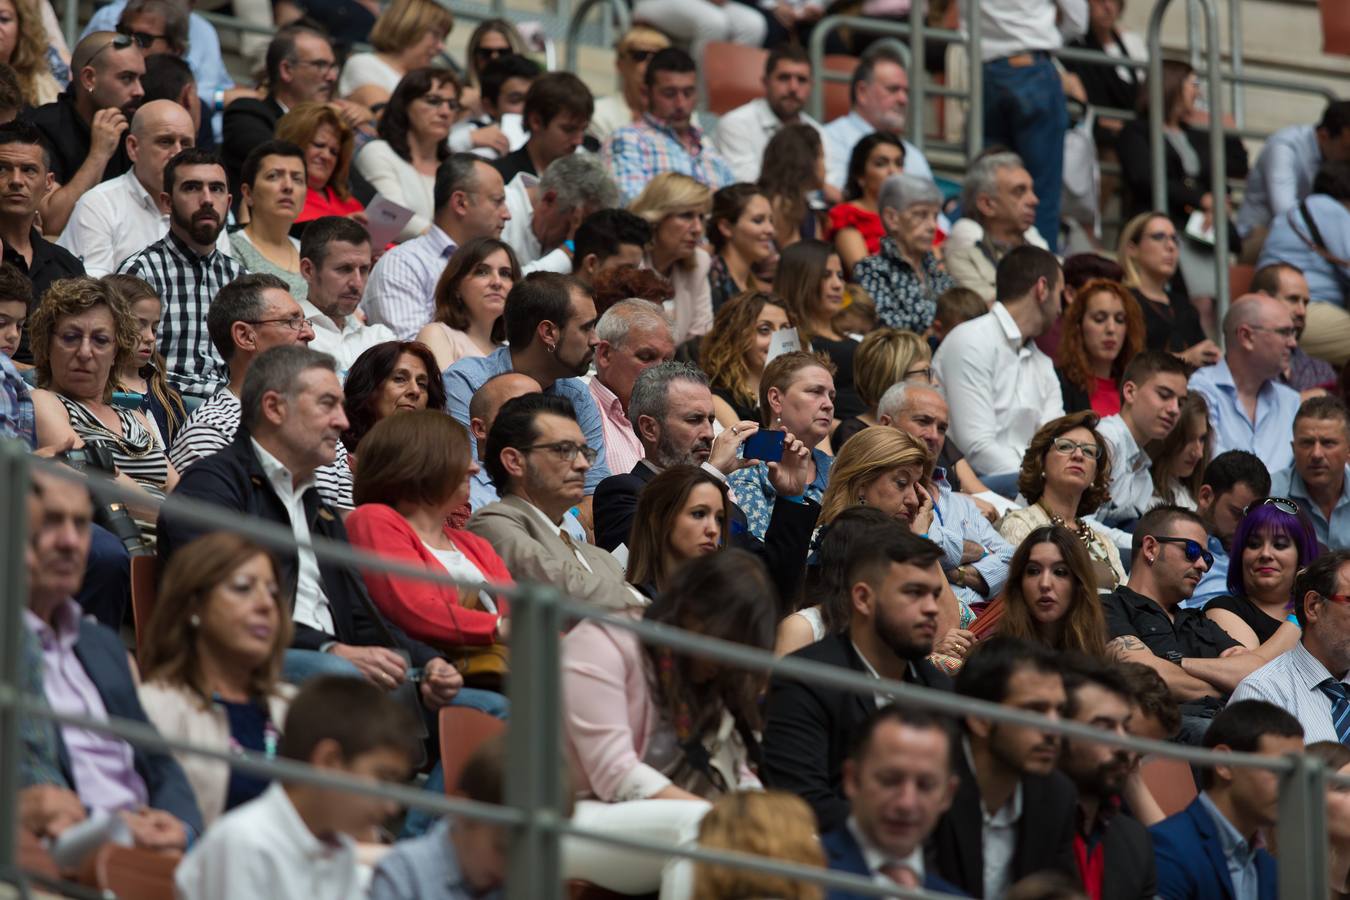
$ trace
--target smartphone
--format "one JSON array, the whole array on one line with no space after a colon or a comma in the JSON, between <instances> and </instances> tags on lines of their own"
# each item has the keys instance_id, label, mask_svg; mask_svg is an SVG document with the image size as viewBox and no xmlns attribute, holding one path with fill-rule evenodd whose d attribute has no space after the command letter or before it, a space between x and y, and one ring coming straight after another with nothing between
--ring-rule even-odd
<instances>
[{"instance_id":1,"label":"smartphone","mask_svg":"<svg viewBox=\"0 0 1350 900\"><path fill-rule=\"evenodd\" d=\"M760 429L743 443L743 458L748 459L756 459L768 462L780 462L784 454L785 432L781 431Z\"/></svg>"}]
</instances>

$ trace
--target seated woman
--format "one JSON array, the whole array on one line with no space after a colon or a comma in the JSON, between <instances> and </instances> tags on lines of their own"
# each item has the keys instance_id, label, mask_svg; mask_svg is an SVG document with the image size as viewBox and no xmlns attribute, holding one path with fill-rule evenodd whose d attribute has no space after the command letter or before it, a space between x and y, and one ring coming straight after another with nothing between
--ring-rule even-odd
<instances>
[{"instance_id":1,"label":"seated woman","mask_svg":"<svg viewBox=\"0 0 1350 900\"><path fill-rule=\"evenodd\" d=\"M12 68L22 94L20 105L34 108L57 100L62 91L63 83L54 76L48 54L49 39L39 5L28 0L3 0L0 4L0 13L7 32L7 39L0 43L0 61ZM69 79L69 66L65 66L64 78Z\"/></svg>"},{"instance_id":2,"label":"seated woman","mask_svg":"<svg viewBox=\"0 0 1350 900\"><path fill-rule=\"evenodd\" d=\"M176 485L178 477L146 414L113 404L113 372L129 366L139 342L137 324L119 294L94 279L82 277L55 281L28 320L39 388L32 392L38 447L56 451L93 445L109 450L116 469L116 479L125 486L144 491L150 498L160 499ZM153 503L130 505L130 511L146 536L152 534L156 513Z\"/></svg>"},{"instance_id":3,"label":"seated woman","mask_svg":"<svg viewBox=\"0 0 1350 900\"><path fill-rule=\"evenodd\" d=\"M711 291L708 280L711 258L701 245L704 237L704 217L710 213L712 194L708 187L688 176L667 171L652 179L630 205L630 211L647 221L652 227L653 237L645 265L671 281L675 291L674 299L666 304L666 311L672 322L672 335L677 345L689 338L705 335L713 325Z\"/></svg>"},{"instance_id":4,"label":"seated woman","mask_svg":"<svg viewBox=\"0 0 1350 900\"><path fill-rule=\"evenodd\" d=\"M251 273L273 274L285 281L292 297L302 304L308 297L308 285L300 273L300 241L290 234L304 203L307 187L304 151L294 143L273 140L256 146L248 155L241 170L241 205L248 213L248 224L231 234L231 254Z\"/></svg>"},{"instance_id":5,"label":"seated woman","mask_svg":"<svg viewBox=\"0 0 1350 900\"><path fill-rule=\"evenodd\" d=\"M853 417L865 410L853 384L853 368L858 340L837 330L833 321L843 307L844 283L842 268L838 255L828 243L814 239L798 241L782 253L775 279L775 293L782 298L797 328L801 347L829 355L835 370L835 387L839 394L835 412L837 418Z\"/></svg>"},{"instance_id":6,"label":"seated woman","mask_svg":"<svg viewBox=\"0 0 1350 900\"><path fill-rule=\"evenodd\" d=\"M303 204L292 228L292 236L298 238L305 223L326 216L346 216L365 222L364 207L350 192L349 181L355 141L352 129L332 107L319 102L305 102L297 105L284 114L278 122L275 133L277 139L294 144L303 150L306 172L306 190Z\"/></svg>"},{"instance_id":7,"label":"seated woman","mask_svg":"<svg viewBox=\"0 0 1350 900\"><path fill-rule=\"evenodd\" d=\"M378 130L379 139L366 144L356 156L356 165L359 172L381 196L414 212L396 240L404 241L421 234L431 225L435 210L434 197L435 174L440 164L451 153L447 141L459 104L459 85L452 70L438 68L420 68L410 72L398 83L382 115Z\"/></svg>"},{"instance_id":8,"label":"seated woman","mask_svg":"<svg viewBox=\"0 0 1350 900\"><path fill-rule=\"evenodd\" d=\"M1120 379L1130 360L1144 348L1145 328L1142 314L1133 295L1117 282L1093 279L1076 292L1074 302L1068 305L1061 318L1061 333L1056 367L1066 412L1077 412L1090 409L1102 417L1119 414L1120 410Z\"/></svg>"},{"instance_id":9,"label":"seated woman","mask_svg":"<svg viewBox=\"0 0 1350 900\"><path fill-rule=\"evenodd\" d=\"M354 487L355 508L345 521L352 545L454 578L464 584L509 585L513 581L503 561L484 539L449 526L447 516L467 502L470 478L479 470L472 458L468 433L463 426L439 410L421 409L385 418L374 425L362 440ZM510 628L506 600L481 590L405 578L383 571L361 570L368 592L383 615L411 636L441 650L466 680L456 703L490 711L504 707L505 699L489 692L500 692L509 668L506 640Z\"/></svg>"},{"instance_id":10,"label":"seated woman","mask_svg":"<svg viewBox=\"0 0 1350 900\"><path fill-rule=\"evenodd\" d=\"M761 786L750 765L758 756L757 731L762 727L760 697L766 685L765 674L701 660L641 641L634 632L590 618L569 631L561 643L565 743L577 796L573 822L581 827L647 838L669 844L692 844L711 801L740 790L758 790ZM746 551L731 549L687 561L674 572L665 590L641 613L643 620L768 651L773 645L774 624L773 587L761 563ZM669 857L619 853L608 845L569 840L561 852L564 878L587 880L605 889L626 894L661 893L672 898L690 896L690 867L669 861Z\"/></svg>"},{"instance_id":11,"label":"seated woman","mask_svg":"<svg viewBox=\"0 0 1350 900\"><path fill-rule=\"evenodd\" d=\"M1182 506L1193 511L1198 507L1196 501L1211 454L1211 430L1208 414L1208 404L1200 394L1191 392L1182 405L1178 421L1166 439L1149 443L1145 449L1152 460L1151 473L1154 485L1154 496L1159 502Z\"/></svg>"},{"instance_id":12,"label":"seated woman","mask_svg":"<svg viewBox=\"0 0 1350 900\"><path fill-rule=\"evenodd\" d=\"M760 421L759 401L761 380L774 332L795 326L782 300L773 294L757 291L747 291L731 299L717 311L713 327L702 339L699 350L699 366L709 377L717 421L726 429L741 421Z\"/></svg>"},{"instance_id":13,"label":"seated woman","mask_svg":"<svg viewBox=\"0 0 1350 900\"><path fill-rule=\"evenodd\" d=\"M888 178L881 188L879 203L887 235L882 241L880 253L859 261L851 277L871 295L882 322L890 326L928 333L936 316L938 298L958 284L934 249L942 200L941 190L930 179L899 173Z\"/></svg>"},{"instance_id":14,"label":"seated woman","mask_svg":"<svg viewBox=\"0 0 1350 900\"><path fill-rule=\"evenodd\" d=\"M1307 281L1311 300L1343 309L1350 298L1350 234L1350 163L1336 161L1323 163L1314 179L1310 194L1303 203L1274 218L1260 254L1258 268L1275 263L1285 263L1301 269ZM1321 248L1314 234L1314 228L1325 246Z\"/></svg>"},{"instance_id":15,"label":"seated woman","mask_svg":"<svg viewBox=\"0 0 1350 900\"><path fill-rule=\"evenodd\" d=\"M795 351L776 357L764 370L760 386L762 428L783 430L810 448L812 473L802 496L807 500L819 501L826 487L832 458L817 446L825 441L833 424L834 394L833 374L828 360L804 351ZM762 541L777 493L769 480L766 462L759 462L754 465L737 471L729 477L729 485L747 518L749 531Z\"/></svg>"},{"instance_id":16,"label":"seated woman","mask_svg":"<svg viewBox=\"0 0 1350 900\"><path fill-rule=\"evenodd\" d=\"M825 188L825 168L824 151L820 133L815 126L800 122L781 126L774 134L765 149L758 186L770 203L777 247L782 250L803 239L813 239L824 233L821 215L812 205L810 195Z\"/></svg>"},{"instance_id":17,"label":"seated woman","mask_svg":"<svg viewBox=\"0 0 1350 900\"><path fill-rule=\"evenodd\" d=\"M170 447L179 428L187 418L187 411L179 392L168 384L165 374L166 362L157 349L158 326L162 315L162 303L152 286L135 276L112 274L99 279L109 290L119 294L137 322L139 340L135 354L125 368L119 368L115 376L115 392L140 395L140 405L162 446Z\"/></svg>"},{"instance_id":18,"label":"seated woman","mask_svg":"<svg viewBox=\"0 0 1350 900\"><path fill-rule=\"evenodd\" d=\"M1125 224L1121 232L1118 257L1125 273L1124 284L1134 295L1144 316L1146 331L1145 348L1173 352L1195 368L1216 363L1221 355L1218 346L1207 338L1201 326L1199 315L1187 295L1184 282L1177 276L1179 236L1176 227L1166 213L1152 212L1138 215Z\"/></svg>"},{"instance_id":19,"label":"seated woman","mask_svg":"<svg viewBox=\"0 0 1350 900\"><path fill-rule=\"evenodd\" d=\"M1062 313L1049 330L1035 339L1036 345L1052 359L1058 359L1058 350L1061 339L1064 320L1076 299L1078 291L1091 281L1105 280L1123 283L1125 275L1123 268L1116 262L1097 253L1085 252L1071 255L1065 258L1062 266L1064 281L1062 293Z\"/></svg>"},{"instance_id":20,"label":"seated woman","mask_svg":"<svg viewBox=\"0 0 1350 900\"><path fill-rule=\"evenodd\" d=\"M296 689L280 681L284 653L291 640L291 598L282 592L274 559L262 546L223 530L197 539L175 554L161 577L156 605L139 643L140 699L153 725L166 738L184 740L219 751L251 751L275 757L288 705ZM207 827L224 813L260 795L269 780L197 754L174 753L190 782Z\"/></svg>"},{"instance_id":21,"label":"seated woman","mask_svg":"<svg viewBox=\"0 0 1350 900\"><path fill-rule=\"evenodd\" d=\"M1299 639L1301 631L1297 624L1288 621L1293 612L1295 579L1298 572L1321 554L1313 527L1296 502L1282 498L1268 498L1249 508L1233 535L1227 581L1229 593L1210 600L1205 606L1205 614L1241 645L1270 659L1291 648Z\"/></svg>"},{"instance_id":22,"label":"seated woman","mask_svg":"<svg viewBox=\"0 0 1350 900\"><path fill-rule=\"evenodd\" d=\"M924 444L909 434L896 428L867 429L837 454L831 467L829 481L820 501L821 511L817 521L820 528L828 526L846 509L856 505L874 507L903 522L915 533L926 534L933 519L933 501L924 484L932 473L932 461Z\"/></svg>"},{"instance_id":23,"label":"seated woman","mask_svg":"<svg viewBox=\"0 0 1350 900\"><path fill-rule=\"evenodd\" d=\"M756 184L738 183L718 190L713 196L711 216L707 228L709 240L714 250L708 277L713 308L715 312L733 297L747 290L761 290L770 286L757 278L757 270L770 261L776 253L773 211L766 196Z\"/></svg>"},{"instance_id":24,"label":"seated woman","mask_svg":"<svg viewBox=\"0 0 1350 900\"><path fill-rule=\"evenodd\" d=\"M849 161L843 201L830 209L828 234L843 263L847 277L852 278L853 267L864 258L880 253L882 240L886 234L880 215L878 202L882 185L889 176L903 171L905 151L900 138L892 133L883 131L864 136L854 147Z\"/></svg>"},{"instance_id":25,"label":"seated woman","mask_svg":"<svg viewBox=\"0 0 1350 900\"><path fill-rule=\"evenodd\" d=\"M526 43L515 24L503 18L494 18L480 22L471 33L466 48L466 64L462 69L466 75L464 107L475 115L481 113L479 93L483 71L489 63L508 55L524 56L529 51Z\"/></svg>"},{"instance_id":26,"label":"seated woman","mask_svg":"<svg viewBox=\"0 0 1350 900\"><path fill-rule=\"evenodd\" d=\"M644 487L639 497L628 547L627 579L642 593L653 600L665 590L677 568L688 560L715 552L724 547L731 515L731 504L724 481L696 465L678 465L665 469Z\"/></svg>"},{"instance_id":27,"label":"seated woman","mask_svg":"<svg viewBox=\"0 0 1350 900\"><path fill-rule=\"evenodd\" d=\"M997 524L998 531L1012 546L1018 546L1034 529L1052 524L1067 527L1084 546L1093 565L1095 585L1099 592L1109 592L1127 577L1113 538L1098 525L1085 519L1103 504L1109 495L1111 461L1104 442L1095 429L1100 418L1093 412L1079 412L1055 419L1042 426L1033 437L1024 455L1018 481L1018 490L1030 505L1024 509L1009 511Z\"/></svg>"},{"instance_id":28,"label":"seated woman","mask_svg":"<svg viewBox=\"0 0 1350 900\"><path fill-rule=\"evenodd\" d=\"M925 384L929 383L931 370L931 351L927 342L916 333L883 326L871 332L859 343L854 358L854 385L859 398L866 408L855 416L843 419L833 431L831 446L837 454L851 437L865 429L878 424L877 409L882 395L894 384L915 379Z\"/></svg>"},{"instance_id":29,"label":"seated woman","mask_svg":"<svg viewBox=\"0 0 1350 900\"><path fill-rule=\"evenodd\" d=\"M418 332L416 340L429 348L435 357L438 374L463 357L486 357L505 342L503 314L507 294L522 275L513 248L496 238L480 237L469 241L457 248L446 265L435 289L435 319Z\"/></svg>"},{"instance_id":30,"label":"seated woman","mask_svg":"<svg viewBox=\"0 0 1350 900\"><path fill-rule=\"evenodd\" d=\"M455 22L450 9L429 0L394 0L379 15L368 37L374 52L353 53L344 63L337 87L338 95L376 110L388 102L399 82L409 71L432 66Z\"/></svg>"}]
</instances>

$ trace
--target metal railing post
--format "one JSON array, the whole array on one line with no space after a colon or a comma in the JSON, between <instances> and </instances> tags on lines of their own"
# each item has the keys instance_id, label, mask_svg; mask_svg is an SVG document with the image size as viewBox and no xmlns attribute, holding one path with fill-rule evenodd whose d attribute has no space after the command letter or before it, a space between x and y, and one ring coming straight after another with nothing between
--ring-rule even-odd
<instances>
[{"instance_id":1,"label":"metal railing post","mask_svg":"<svg viewBox=\"0 0 1350 900\"><path fill-rule=\"evenodd\" d=\"M585 18L593 7L600 5L606 5L616 20L617 29L620 34L625 33L631 26L631 15L627 6L620 0L582 0L573 13L568 23L565 38L566 45L564 71L576 73L578 59L578 37Z\"/></svg>"},{"instance_id":2,"label":"metal railing post","mask_svg":"<svg viewBox=\"0 0 1350 900\"><path fill-rule=\"evenodd\" d=\"M0 484L7 499L0 511L0 691L12 691L16 697L20 691L20 674L24 629L23 613L27 595L27 563L25 551L28 525L28 451L21 441L0 440ZM0 708L0 874L7 877L16 870L18 830L17 817L19 782L19 711L13 705L3 704Z\"/></svg>"},{"instance_id":3,"label":"metal railing post","mask_svg":"<svg viewBox=\"0 0 1350 900\"><path fill-rule=\"evenodd\" d=\"M562 777L560 655L561 616L553 588L529 585L512 608L511 650L513 659L530 661L514 667L507 682L512 716L507 733L506 804L526 813L525 823L518 828L511 845L507 897L511 900L547 900L562 897L561 858L558 832L544 826L546 821L561 818L564 785Z\"/></svg>"},{"instance_id":4,"label":"metal railing post","mask_svg":"<svg viewBox=\"0 0 1350 900\"><path fill-rule=\"evenodd\" d=\"M926 103L926 74L925 18L927 4L914 0L910 9L910 28L909 97L907 127L910 140L919 151L923 152L925 131Z\"/></svg>"},{"instance_id":5,"label":"metal railing post","mask_svg":"<svg viewBox=\"0 0 1350 900\"><path fill-rule=\"evenodd\" d=\"M1278 836L1279 864L1279 897L1310 898L1328 896L1328 843L1325 806L1325 768L1321 760L1309 754L1291 755L1295 767L1280 776Z\"/></svg>"},{"instance_id":6,"label":"metal railing post","mask_svg":"<svg viewBox=\"0 0 1350 900\"><path fill-rule=\"evenodd\" d=\"M1243 60L1244 42L1241 0L1228 0L1227 7L1228 12L1230 69L1233 77L1230 86L1230 104L1236 127L1240 129L1245 127L1245 105L1244 64Z\"/></svg>"},{"instance_id":7,"label":"metal railing post","mask_svg":"<svg viewBox=\"0 0 1350 900\"><path fill-rule=\"evenodd\" d=\"M66 0L64 5L62 27L64 38L69 49L73 51L79 36L78 16L79 0Z\"/></svg>"},{"instance_id":8,"label":"metal railing post","mask_svg":"<svg viewBox=\"0 0 1350 900\"><path fill-rule=\"evenodd\" d=\"M981 0L968 0L968 42L967 46L969 75L968 79L969 101L967 108L967 131L968 139L967 158L972 158L982 151L984 142L983 127L983 112L984 106L983 81L982 44L981 29L982 23Z\"/></svg>"}]
</instances>

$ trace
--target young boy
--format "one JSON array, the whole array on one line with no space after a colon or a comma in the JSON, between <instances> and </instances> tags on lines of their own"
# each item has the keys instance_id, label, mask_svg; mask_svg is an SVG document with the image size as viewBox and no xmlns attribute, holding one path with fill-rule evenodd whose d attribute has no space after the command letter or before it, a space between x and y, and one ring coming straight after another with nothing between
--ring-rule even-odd
<instances>
[{"instance_id":1,"label":"young boy","mask_svg":"<svg viewBox=\"0 0 1350 900\"><path fill-rule=\"evenodd\" d=\"M17 350L30 306L33 302L31 281L16 267L10 263L0 263L0 355L11 358Z\"/></svg>"},{"instance_id":2,"label":"young boy","mask_svg":"<svg viewBox=\"0 0 1350 900\"><path fill-rule=\"evenodd\" d=\"M989 306L978 293L968 288L953 287L941 294L937 300L930 341L934 349L951 330L964 322L982 315L989 311Z\"/></svg>"},{"instance_id":3,"label":"young boy","mask_svg":"<svg viewBox=\"0 0 1350 900\"><path fill-rule=\"evenodd\" d=\"M32 299L32 283L17 267L9 263L0 263L0 439L20 439L31 449L36 449L35 419L30 390L11 358L20 346L22 331Z\"/></svg>"},{"instance_id":4,"label":"young boy","mask_svg":"<svg viewBox=\"0 0 1350 900\"><path fill-rule=\"evenodd\" d=\"M333 900L358 900L365 897L359 880L353 837L388 819L397 809L392 801L302 784L276 782L258 798L228 813L209 830L177 868L175 879L179 900L230 900L247 897L278 897ZM405 782L421 749L413 736L418 730L410 712L367 681L330 675L310 680L291 704L278 750L282 758L308 763L314 767L376 781Z\"/></svg>"}]
</instances>

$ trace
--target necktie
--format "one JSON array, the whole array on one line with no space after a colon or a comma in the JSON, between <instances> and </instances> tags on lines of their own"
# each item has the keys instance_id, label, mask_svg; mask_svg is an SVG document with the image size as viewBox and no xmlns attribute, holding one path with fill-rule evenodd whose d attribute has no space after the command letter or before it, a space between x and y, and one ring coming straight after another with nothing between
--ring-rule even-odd
<instances>
[{"instance_id":1,"label":"necktie","mask_svg":"<svg viewBox=\"0 0 1350 900\"><path fill-rule=\"evenodd\" d=\"M1331 701L1331 717L1338 740L1343 744L1350 744L1350 700L1347 696L1346 687L1343 683L1333 678L1327 678L1317 686Z\"/></svg>"},{"instance_id":2,"label":"necktie","mask_svg":"<svg viewBox=\"0 0 1350 900\"><path fill-rule=\"evenodd\" d=\"M916 872L909 866L900 862L891 862L880 867L879 871L898 885L902 887L915 888L921 887L921 882Z\"/></svg>"}]
</instances>

